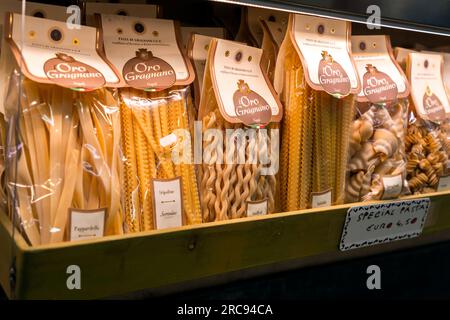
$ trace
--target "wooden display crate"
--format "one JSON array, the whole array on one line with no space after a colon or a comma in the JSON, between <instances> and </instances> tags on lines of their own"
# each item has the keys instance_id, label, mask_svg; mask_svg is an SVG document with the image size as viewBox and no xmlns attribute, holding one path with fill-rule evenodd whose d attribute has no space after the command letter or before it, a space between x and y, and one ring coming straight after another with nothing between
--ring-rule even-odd
<instances>
[{"instance_id":1,"label":"wooden display crate","mask_svg":"<svg viewBox=\"0 0 450 320\"><path fill-rule=\"evenodd\" d=\"M421 237L343 252L338 249L347 210L356 204L254 217L167 230L160 230L120 236L111 236L95 240L30 247L17 231L13 242L11 223L6 215L0 213L0 283L9 297L20 299L88 299L114 296L142 290L153 290L160 293L165 288L175 291L188 287L224 282L253 275L361 256L450 239L450 192L440 192L422 196L431 198L431 204L424 230ZM68 290L66 283L68 276L66 270L71 264L81 267L81 290ZM10 269L13 258L11 248L14 248L15 284L14 291L10 286Z\"/></svg>"}]
</instances>

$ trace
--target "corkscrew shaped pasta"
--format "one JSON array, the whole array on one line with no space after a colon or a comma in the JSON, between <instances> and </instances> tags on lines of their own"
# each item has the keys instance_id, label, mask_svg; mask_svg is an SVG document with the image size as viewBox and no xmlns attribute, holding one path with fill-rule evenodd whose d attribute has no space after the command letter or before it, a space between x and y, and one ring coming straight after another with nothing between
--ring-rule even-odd
<instances>
[{"instance_id":1,"label":"corkscrew shaped pasta","mask_svg":"<svg viewBox=\"0 0 450 320\"><path fill-rule=\"evenodd\" d=\"M445 151L445 147L441 142L439 138L439 128L435 125L431 125L420 119L414 123L410 124L405 138L406 144L406 150L408 158L406 167L407 173L408 184L411 190L414 194L418 194L431 191L435 191L439 182L439 178L445 174L449 157Z\"/></svg>"}]
</instances>

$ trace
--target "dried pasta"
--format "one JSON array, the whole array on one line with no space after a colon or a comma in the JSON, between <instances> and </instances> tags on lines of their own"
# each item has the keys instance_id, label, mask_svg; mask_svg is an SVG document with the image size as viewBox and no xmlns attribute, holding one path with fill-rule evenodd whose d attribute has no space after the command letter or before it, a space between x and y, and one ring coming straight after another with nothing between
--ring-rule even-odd
<instances>
[{"instance_id":1,"label":"dried pasta","mask_svg":"<svg viewBox=\"0 0 450 320\"><path fill-rule=\"evenodd\" d=\"M168 180L180 177L184 220L188 225L201 223L202 220L197 188L197 184L193 162L192 146L188 113L188 109L193 107L189 103L189 90L184 88L172 88L157 92L150 92L129 88L120 88L117 93L120 104L122 139L121 147L124 158L122 164L124 179L123 183L124 215L127 232L134 232L151 230L156 228L154 202L151 185L154 179ZM183 158L178 162L173 159L174 153Z\"/></svg>"},{"instance_id":2,"label":"dried pasta","mask_svg":"<svg viewBox=\"0 0 450 320\"><path fill-rule=\"evenodd\" d=\"M122 234L121 224L118 156L117 147L120 136L118 109L111 94L104 89L81 93L54 85L41 84L25 79L22 83L23 92L20 98L21 112L14 116L11 122L9 148L16 148L23 145L16 154L18 166L10 165L8 175L8 183L22 230L32 245L51 243L68 240L69 209L88 210L107 208L105 234ZM13 97L19 93L16 89L9 92L8 101L14 101L19 97ZM18 140L13 135L14 130L19 131Z\"/></svg>"}]
</instances>

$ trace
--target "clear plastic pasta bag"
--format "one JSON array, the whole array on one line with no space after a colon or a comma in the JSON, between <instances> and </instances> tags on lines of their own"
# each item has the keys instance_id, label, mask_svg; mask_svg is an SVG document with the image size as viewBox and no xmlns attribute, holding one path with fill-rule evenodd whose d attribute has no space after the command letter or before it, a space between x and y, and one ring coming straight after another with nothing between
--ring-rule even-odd
<instances>
[{"instance_id":1,"label":"clear plastic pasta bag","mask_svg":"<svg viewBox=\"0 0 450 320\"><path fill-rule=\"evenodd\" d=\"M345 177L349 144L350 127L355 111L355 95L359 90L359 79L353 63L349 43L350 25L343 21L295 14L291 14L286 34L278 55L275 72L274 85L284 104L284 118L281 124L280 183L280 203L283 211L291 211L309 208L325 207L344 203ZM323 31L333 29L340 31L326 34L336 43L336 48L329 48L322 43ZM314 39L315 45L304 44L305 39ZM311 28L313 24L324 28Z\"/></svg>"},{"instance_id":2,"label":"clear plastic pasta bag","mask_svg":"<svg viewBox=\"0 0 450 320\"><path fill-rule=\"evenodd\" d=\"M274 92L267 76L261 66L262 50L226 40L213 39L210 44L199 111L199 118L202 122L203 152L203 161L199 171L199 180L203 220L207 222L234 219L277 212L277 183L279 143L278 123L282 118L281 104ZM235 70L246 68L248 75L237 72L226 72L228 68Z\"/></svg>"},{"instance_id":3,"label":"clear plastic pasta bag","mask_svg":"<svg viewBox=\"0 0 450 320\"><path fill-rule=\"evenodd\" d=\"M352 202L395 198L408 192L406 180L406 159L404 139L407 125L408 99L402 99L389 105L359 104L357 108L357 115L352 124L350 142L347 181L345 194L347 203Z\"/></svg>"},{"instance_id":4,"label":"clear plastic pasta bag","mask_svg":"<svg viewBox=\"0 0 450 320\"><path fill-rule=\"evenodd\" d=\"M432 192L436 191L438 186L440 177L446 174L449 162L447 146L447 137L443 132L440 126L433 122L418 118L411 111L409 119L409 124L405 141L407 156L407 172L408 186L413 194L419 194Z\"/></svg>"},{"instance_id":5,"label":"clear plastic pasta bag","mask_svg":"<svg viewBox=\"0 0 450 320\"><path fill-rule=\"evenodd\" d=\"M6 116L8 120L6 158L7 181L10 203L10 212L16 216L17 225L32 245L44 244L77 239L89 238L95 235L109 235L122 233L120 198L118 149L120 136L119 110L111 93L103 88L90 92L80 92L50 84L41 84L20 76L18 72L14 72L11 77L5 103ZM78 220L82 214L97 213L103 221L94 225Z\"/></svg>"},{"instance_id":6,"label":"clear plastic pasta bag","mask_svg":"<svg viewBox=\"0 0 450 320\"><path fill-rule=\"evenodd\" d=\"M122 136L121 149L122 147L123 196L126 232L135 232L201 223L200 205L198 194L195 168L193 162L192 142L190 132L188 108L193 108L189 105L190 97L189 87L174 87L156 93L129 88L121 88L116 91L120 105Z\"/></svg>"},{"instance_id":7,"label":"clear plastic pasta bag","mask_svg":"<svg viewBox=\"0 0 450 320\"><path fill-rule=\"evenodd\" d=\"M437 54L411 52L407 56L407 72L411 85L411 110L405 143L407 155L407 172L408 186L413 194L420 194L437 191L445 187L446 180L441 187L440 178L447 175L449 164L449 122L450 108L442 77L443 57Z\"/></svg>"}]
</instances>

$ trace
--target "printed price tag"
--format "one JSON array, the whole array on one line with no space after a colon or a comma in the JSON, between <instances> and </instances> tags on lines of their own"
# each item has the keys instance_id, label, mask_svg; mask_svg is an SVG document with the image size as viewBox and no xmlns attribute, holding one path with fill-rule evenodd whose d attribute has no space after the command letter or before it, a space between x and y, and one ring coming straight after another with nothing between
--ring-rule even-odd
<instances>
[{"instance_id":1,"label":"printed price tag","mask_svg":"<svg viewBox=\"0 0 450 320\"><path fill-rule=\"evenodd\" d=\"M266 215L268 212L268 202L266 198L265 200L257 201L248 201L247 204L247 215L248 217L253 216Z\"/></svg>"},{"instance_id":2,"label":"printed price tag","mask_svg":"<svg viewBox=\"0 0 450 320\"><path fill-rule=\"evenodd\" d=\"M450 190L450 175L446 176L444 176L440 177L438 186L437 191L445 191Z\"/></svg>"},{"instance_id":3,"label":"printed price tag","mask_svg":"<svg viewBox=\"0 0 450 320\"><path fill-rule=\"evenodd\" d=\"M342 234L340 245L340 250L344 251L403 239L412 238L420 235L423 229L427 214L430 202L428 197L423 199L397 201L370 205L353 207L348 210Z\"/></svg>"},{"instance_id":4,"label":"printed price tag","mask_svg":"<svg viewBox=\"0 0 450 320\"><path fill-rule=\"evenodd\" d=\"M82 240L96 238L104 236L104 228L106 216L106 208L101 209L89 210L73 209L69 209L70 225L70 230L69 235L70 241Z\"/></svg>"},{"instance_id":5,"label":"printed price tag","mask_svg":"<svg viewBox=\"0 0 450 320\"><path fill-rule=\"evenodd\" d=\"M179 227L183 225L183 210L181 190L181 177L169 180L162 180L154 179L153 182L154 202L154 206L156 229Z\"/></svg>"},{"instance_id":6,"label":"printed price tag","mask_svg":"<svg viewBox=\"0 0 450 320\"><path fill-rule=\"evenodd\" d=\"M332 204L332 191L330 190L326 190L328 191L313 193L311 194L312 198L311 203L311 207L314 208L324 207L331 206Z\"/></svg>"},{"instance_id":7,"label":"printed price tag","mask_svg":"<svg viewBox=\"0 0 450 320\"><path fill-rule=\"evenodd\" d=\"M384 176L382 179L383 184L384 188L384 192L382 198L383 199L390 199L395 198L399 196L402 190L403 185L402 180L402 175L397 175L395 176Z\"/></svg>"}]
</instances>

